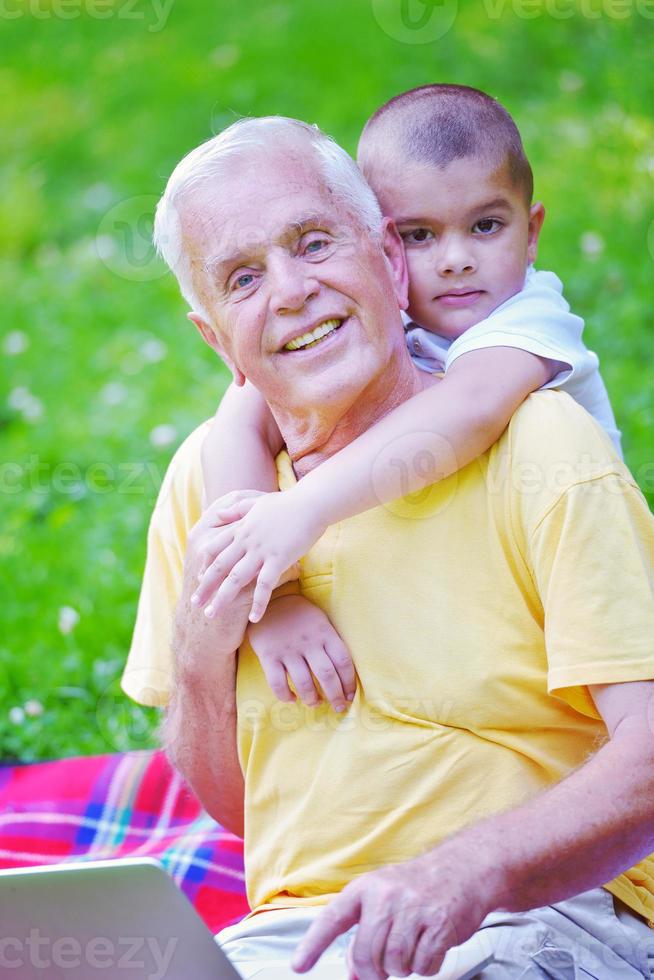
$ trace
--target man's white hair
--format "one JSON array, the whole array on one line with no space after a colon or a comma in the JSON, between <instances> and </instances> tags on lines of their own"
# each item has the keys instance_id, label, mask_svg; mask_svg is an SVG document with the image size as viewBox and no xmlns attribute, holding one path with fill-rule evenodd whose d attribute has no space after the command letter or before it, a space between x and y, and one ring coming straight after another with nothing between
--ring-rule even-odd
<instances>
[{"instance_id":1,"label":"man's white hair","mask_svg":"<svg viewBox=\"0 0 654 980\"><path fill-rule=\"evenodd\" d=\"M184 249L180 213L184 198L205 181L219 179L236 157L255 151L290 148L303 138L315 156L322 176L336 198L373 237L380 237L382 213L376 197L354 161L337 143L318 128L295 119L279 116L240 119L216 136L193 149L178 163L170 177L156 209L153 238L157 251L177 278L182 295L193 309L208 317L198 297L189 258Z\"/></svg>"}]
</instances>

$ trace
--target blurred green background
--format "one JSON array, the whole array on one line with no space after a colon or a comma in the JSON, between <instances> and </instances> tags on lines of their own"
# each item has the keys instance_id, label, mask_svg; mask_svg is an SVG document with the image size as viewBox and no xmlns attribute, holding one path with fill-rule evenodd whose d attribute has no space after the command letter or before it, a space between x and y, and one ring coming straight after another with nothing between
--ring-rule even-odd
<instances>
[{"instance_id":1,"label":"blurred green background","mask_svg":"<svg viewBox=\"0 0 654 980\"><path fill-rule=\"evenodd\" d=\"M185 304L149 246L152 209L173 166L185 152L242 114L282 113L318 123L352 152L364 120L382 101L404 89L435 80L480 86L503 101L518 121L535 170L537 193L549 210L538 264L561 274L574 309L587 320L587 344L598 352L623 436L627 459L652 504L654 500L654 327L651 286L654 269L654 77L652 55L654 5L643 0L530 0L460 0L254 0L248 6L217 0L3 0L0 9L0 117L4 150L0 164L0 277L2 288L0 411L0 757L29 760L153 745L157 715L132 705L119 694L118 678L128 649L144 559L147 522L167 462L184 435L213 411L229 377L185 318Z\"/></svg>"}]
</instances>

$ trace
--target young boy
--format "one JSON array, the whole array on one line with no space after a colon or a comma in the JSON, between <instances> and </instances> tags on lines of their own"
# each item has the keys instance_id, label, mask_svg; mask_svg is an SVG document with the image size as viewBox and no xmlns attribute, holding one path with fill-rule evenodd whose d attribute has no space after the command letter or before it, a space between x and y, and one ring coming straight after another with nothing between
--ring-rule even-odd
<instances>
[{"instance_id":1,"label":"young boy","mask_svg":"<svg viewBox=\"0 0 654 980\"><path fill-rule=\"evenodd\" d=\"M339 712L354 697L356 681L349 654L324 613L299 595L277 597L261 620L279 577L311 547L329 525L424 488L462 468L490 448L506 428L514 411L531 392L543 387L563 388L594 415L620 450L620 438L595 356L582 343L583 320L571 314L556 275L532 269L545 212L541 203L532 203L533 177L516 125L503 107L486 94L464 86L430 85L398 95L376 112L364 127L357 158L386 215L394 220L404 241L409 275L409 299L406 337L410 354L419 369L444 373L443 381L409 400L340 452L320 465L285 493L257 492L278 490L273 459L282 448L281 437L262 398L250 384L228 389L202 453L207 503L234 489L234 466L239 457L241 487L255 488L227 498L217 517L227 525L221 552L205 573L194 598L209 618L247 583L257 578L248 636L275 694L282 700L294 699L288 678L305 704L318 704L321 691ZM322 342L321 335L295 338L297 348Z\"/></svg>"}]
</instances>

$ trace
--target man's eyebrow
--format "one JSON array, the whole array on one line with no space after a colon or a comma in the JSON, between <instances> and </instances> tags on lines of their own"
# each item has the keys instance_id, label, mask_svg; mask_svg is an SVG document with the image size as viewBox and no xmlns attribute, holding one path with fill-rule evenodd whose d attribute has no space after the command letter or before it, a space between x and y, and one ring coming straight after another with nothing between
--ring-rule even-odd
<instances>
[{"instance_id":1,"label":"man's eyebrow","mask_svg":"<svg viewBox=\"0 0 654 980\"><path fill-rule=\"evenodd\" d=\"M246 258L245 253L235 253L231 255L223 254L216 254L210 257L203 263L205 272L211 275L216 275L224 268L235 267L243 263Z\"/></svg>"},{"instance_id":2,"label":"man's eyebrow","mask_svg":"<svg viewBox=\"0 0 654 980\"><path fill-rule=\"evenodd\" d=\"M286 241L302 235L307 230L319 226L330 227L333 223L333 219L330 220L327 215L317 212L312 212L304 215L293 221L288 223L281 231L278 237L278 241Z\"/></svg>"},{"instance_id":3,"label":"man's eyebrow","mask_svg":"<svg viewBox=\"0 0 654 980\"><path fill-rule=\"evenodd\" d=\"M309 229L318 226L327 228L333 223L324 215L317 213L309 213L287 223L276 235L275 242L281 244L288 244L305 233ZM236 267L241 264L245 264L265 245L265 239L258 243L252 243L252 247L247 251L237 251L231 254L217 253L205 261L204 265L205 271L211 274L218 274L223 268Z\"/></svg>"}]
</instances>

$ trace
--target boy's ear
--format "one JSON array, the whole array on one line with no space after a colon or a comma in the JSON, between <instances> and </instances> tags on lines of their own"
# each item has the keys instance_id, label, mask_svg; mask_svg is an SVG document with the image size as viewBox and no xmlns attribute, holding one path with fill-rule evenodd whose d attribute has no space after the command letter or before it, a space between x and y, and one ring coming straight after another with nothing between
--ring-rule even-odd
<instances>
[{"instance_id":1,"label":"boy's ear","mask_svg":"<svg viewBox=\"0 0 654 980\"><path fill-rule=\"evenodd\" d=\"M382 245L385 257L390 267L396 294L400 308L404 311L408 305L408 273L404 245L394 221L389 218L384 218L382 226Z\"/></svg>"},{"instance_id":2,"label":"boy's ear","mask_svg":"<svg viewBox=\"0 0 654 980\"><path fill-rule=\"evenodd\" d=\"M528 235L528 250L527 255L529 264L533 264L536 260L537 254L539 236L545 217L545 208L541 202L536 202L531 206L529 214Z\"/></svg>"},{"instance_id":3,"label":"boy's ear","mask_svg":"<svg viewBox=\"0 0 654 980\"><path fill-rule=\"evenodd\" d=\"M234 384L239 387L243 386L246 380L244 375L235 365L226 353L217 336L212 326L197 313L191 312L186 316L197 328L205 342L213 349L229 368L233 376Z\"/></svg>"}]
</instances>

